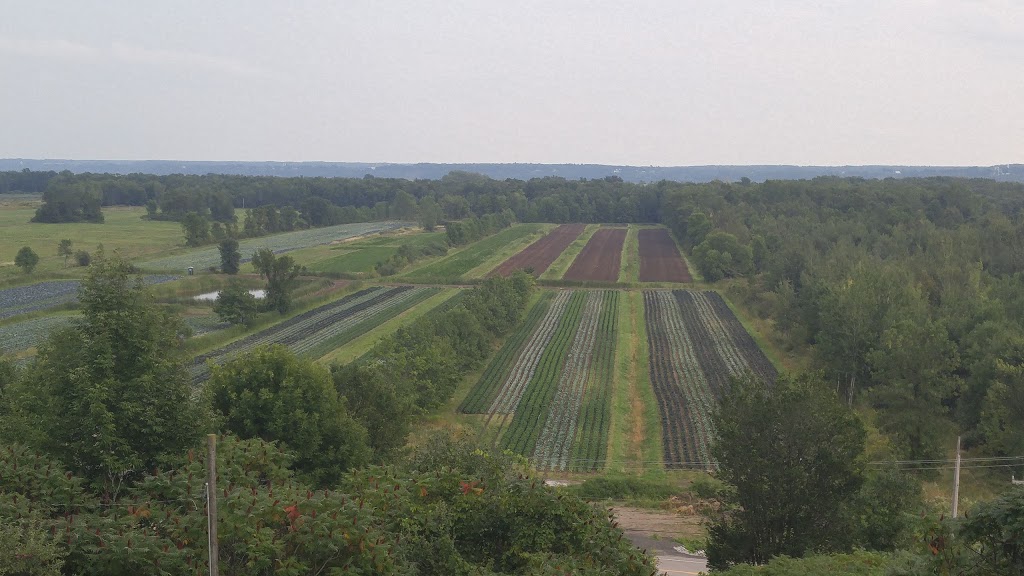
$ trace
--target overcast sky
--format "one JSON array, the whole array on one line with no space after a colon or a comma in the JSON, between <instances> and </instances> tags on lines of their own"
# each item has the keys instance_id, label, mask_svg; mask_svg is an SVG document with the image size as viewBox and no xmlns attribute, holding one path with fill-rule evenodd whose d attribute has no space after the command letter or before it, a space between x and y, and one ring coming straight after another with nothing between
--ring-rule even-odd
<instances>
[{"instance_id":1,"label":"overcast sky","mask_svg":"<svg viewBox=\"0 0 1024 576\"><path fill-rule=\"evenodd\" d=\"M592 1L391 0L277 1L4 1L0 5L0 157L42 158L416 162L522 162L657 165L740 164L912 164L979 165L1024 162L1024 3L1017 0L856 0L831 2L636 0Z\"/></svg>"}]
</instances>

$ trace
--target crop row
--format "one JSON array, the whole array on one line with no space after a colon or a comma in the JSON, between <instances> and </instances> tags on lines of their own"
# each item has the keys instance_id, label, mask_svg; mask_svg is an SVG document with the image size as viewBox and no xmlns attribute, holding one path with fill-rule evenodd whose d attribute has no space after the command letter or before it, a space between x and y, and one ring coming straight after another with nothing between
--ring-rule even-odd
<instances>
[{"instance_id":1,"label":"crop row","mask_svg":"<svg viewBox=\"0 0 1024 576\"><path fill-rule=\"evenodd\" d=\"M503 447L523 455L528 456L532 454L548 414L551 403L558 389L558 382L580 324L585 296L584 292L574 292L571 296L565 310L548 344L543 350L532 377L527 381L518 403L512 406L514 412L510 425L501 437Z\"/></svg>"},{"instance_id":2,"label":"crop row","mask_svg":"<svg viewBox=\"0 0 1024 576\"><path fill-rule=\"evenodd\" d=\"M60 281L50 281L0 290L0 320L21 314L52 308L76 301L80 282L76 280L62 280ZM145 284L156 284L176 280L179 276L163 275L148 275L143 277Z\"/></svg>"},{"instance_id":3,"label":"crop row","mask_svg":"<svg viewBox=\"0 0 1024 576\"><path fill-rule=\"evenodd\" d=\"M579 327L565 359L561 374L555 382L556 390L553 401L548 405L548 412L533 452L533 460L537 469L549 469L564 470L571 451L585 388L589 377L602 301L602 293L590 292L586 296Z\"/></svg>"},{"instance_id":4,"label":"crop row","mask_svg":"<svg viewBox=\"0 0 1024 576\"><path fill-rule=\"evenodd\" d=\"M543 320L525 346L502 385L498 393L488 409L488 413L511 413L515 411L529 382L534 375L543 355L552 339L556 334L565 310L573 296L572 292L565 291L558 294L554 299Z\"/></svg>"},{"instance_id":5,"label":"crop row","mask_svg":"<svg viewBox=\"0 0 1024 576\"><path fill-rule=\"evenodd\" d=\"M675 292L649 291L644 293L645 318L650 354L650 379L659 405L665 461L673 468L713 466L709 448L715 434L710 419L716 401L727 391L730 379L751 372L770 381L775 375L774 368L717 293L680 290Z\"/></svg>"},{"instance_id":6,"label":"crop row","mask_svg":"<svg viewBox=\"0 0 1024 576\"><path fill-rule=\"evenodd\" d=\"M410 225L403 222L388 221L380 222L345 224L320 228L313 228L269 236L247 239L240 242L239 250L243 257L243 262L248 261L256 249L265 247L278 254L307 247L326 244L359 236L393 230ZM153 270L184 270L190 267L205 269L212 266L219 266L221 260L218 246L213 246L177 255L160 258L140 264L143 268Z\"/></svg>"},{"instance_id":7,"label":"crop row","mask_svg":"<svg viewBox=\"0 0 1024 576\"><path fill-rule=\"evenodd\" d=\"M608 435L611 422L611 399L618 329L618 319L619 291L609 291L604 293L604 303L601 313L590 380L586 390L580 413L580 426L572 452L571 469L577 471L592 471L598 469L603 463L606 457L608 445Z\"/></svg>"},{"instance_id":8,"label":"crop row","mask_svg":"<svg viewBox=\"0 0 1024 576\"><path fill-rule=\"evenodd\" d=\"M313 356L342 345L382 322L437 292L434 288L417 288L404 286L392 288L370 288L297 316L211 352L195 358L190 369L193 381L196 385L206 380L209 375L208 362L223 363L254 347L270 344L281 344L287 346L297 353Z\"/></svg>"},{"instance_id":9,"label":"crop row","mask_svg":"<svg viewBox=\"0 0 1024 576\"><path fill-rule=\"evenodd\" d=\"M544 292L531 309L518 329L508 337L500 350L487 365L480 379L459 407L459 412L475 414L487 413L496 396L501 389L513 365L518 361L522 347L533 335L538 323L545 317L553 295L551 292Z\"/></svg>"},{"instance_id":10,"label":"crop row","mask_svg":"<svg viewBox=\"0 0 1024 576\"><path fill-rule=\"evenodd\" d=\"M664 456L670 467L700 466L710 460L709 448L711 437L710 418L714 400L709 385L697 359L687 331L683 326L678 304L670 292L644 292L645 317L650 353L649 369L651 382L657 399L661 418Z\"/></svg>"},{"instance_id":11,"label":"crop row","mask_svg":"<svg viewBox=\"0 0 1024 576\"><path fill-rule=\"evenodd\" d=\"M584 308L580 325L559 379L555 383L557 390L531 458L537 468L563 471L569 469L580 471L595 469L606 454L610 416L610 398L616 339L618 292L589 292Z\"/></svg>"},{"instance_id":12,"label":"crop row","mask_svg":"<svg viewBox=\"0 0 1024 576\"><path fill-rule=\"evenodd\" d=\"M59 316L44 316L5 325L0 328L0 354L17 352L37 346L46 339L50 332L69 325L75 316L61 315Z\"/></svg>"}]
</instances>

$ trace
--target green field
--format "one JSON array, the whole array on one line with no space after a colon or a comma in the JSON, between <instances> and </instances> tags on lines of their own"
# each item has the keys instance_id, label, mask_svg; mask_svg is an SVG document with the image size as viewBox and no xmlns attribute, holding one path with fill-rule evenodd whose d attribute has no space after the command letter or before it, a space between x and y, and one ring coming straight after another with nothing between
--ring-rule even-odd
<instances>
[{"instance_id":1,"label":"green field","mask_svg":"<svg viewBox=\"0 0 1024 576\"><path fill-rule=\"evenodd\" d=\"M442 232L417 232L413 233L382 234L354 240L335 245L314 246L294 251L289 254L298 263L304 265L311 271L332 274L348 274L371 275L377 263L385 260L396 254L401 246L406 245L418 247L433 243L444 241L446 235Z\"/></svg>"},{"instance_id":2,"label":"green field","mask_svg":"<svg viewBox=\"0 0 1024 576\"><path fill-rule=\"evenodd\" d=\"M400 279L413 282L429 282L444 283L458 281L467 273L484 263L498 251L510 244L515 243L542 230L547 225L541 224L518 224L485 239L472 244L426 266L420 267L400 276Z\"/></svg>"},{"instance_id":3,"label":"green field","mask_svg":"<svg viewBox=\"0 0 1024 576\"><path fill-rule=\"evenodd\" d=\"M20 279L25 274L13 265L15 255L22 246L28 246L39 255L40 261L33 275L38 276L81 273L73 267L65 270L63 257L57 255L57 247L60 239L71 239L75 250L84 250L93 254L100 243L108 253L117 249L123 257L133 260L139 260L158 255L181 247L183 243L183 232L178 222L150 221L140 219L147 212L142 207L127 207L104 208L105 224L81 223L42 224L29 222L35 212L34 208L26 207L0 208L0 228L3 232L0 242L0 280Z\"/></svg>"},{"instance_id":4,"label":"green field","mask_svg":"<svg viewBox=\"0 0 1024 576\"><path fill-rule=\"evenodd\" d=\"M349 252L344 252L333 257L318 261L308 267L311 271L329 273L367 273L373 271L376 264L391 257L398 252L398 247L384 246L368 247Z\"/></svg>"}]
</instances>

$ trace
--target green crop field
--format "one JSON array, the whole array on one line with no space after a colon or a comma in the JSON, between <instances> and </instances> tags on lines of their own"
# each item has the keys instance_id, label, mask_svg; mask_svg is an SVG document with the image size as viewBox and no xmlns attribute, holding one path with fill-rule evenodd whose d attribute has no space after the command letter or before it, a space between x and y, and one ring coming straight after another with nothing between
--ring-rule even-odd
<instances>
[{"instance_id":1,"label":"green crop field","mask_svg":"<svg viewBox=\"0 0 1024 576\"><path fill-rule=\"evenodd\" d=\"M504 247L521 239L532 235L543 229L545 225L541 224L519 224L507 229L487 238L472 244L426 266L415 269L401 276L401 279L416 282L435 282L440 283L456 281L475 268L482 264Z\"/></svg>"},{"instance_id":2,"label":"green crop field","mask_svg":"<svg viewBox=\"0 0 1024 576\"><path fill-rule=\"evenodd\" d=\"M447 302L460 291L456 287L442 290L394 317L382 323L344 345L333 350L320 358L319 362L326 364L347 363L358 359L371 349L379 340L393 333L403 326L408 325Z\"/></svg>"},{"instance_id":3,"label":"green crop field","mask_svg":"<svg viewBox=\"0 0 1024 576\"><path fill-rule=\"evenodd\" d=\"M386 246L364 247L350 252L344 252L332 257L318 261L307 267L312 271L329 273L365 273L373 271L376 264L381 261L388 259L398 251L398 247Z\"/></svg>"},{"instance_id":4,"label":"green crop field","mask_svg":"<svg viewBox=\"0 0 1024 576\"><path fill-rule=\"evenodd\" d=\"M401 246L406 245L417 247L445 241L445 234L441 232L422 232L400 233L386 233L352 240L338 244L313 246L299 249L289 254L297 263L305 265L310 271L328 273L367 274L373 272L377 263L387 259L396 254Z\"/></svg>"}]
</instances>

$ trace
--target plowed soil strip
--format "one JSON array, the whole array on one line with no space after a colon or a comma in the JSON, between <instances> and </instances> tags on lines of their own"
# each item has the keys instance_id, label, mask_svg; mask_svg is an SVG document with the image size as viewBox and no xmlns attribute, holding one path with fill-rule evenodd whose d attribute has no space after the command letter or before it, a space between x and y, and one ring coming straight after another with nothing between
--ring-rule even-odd
<instances>
[{"instance_id":1,"label":"plowed soil strip","mask_svg":"<svg viewBox=\"0 0 1024 576\"><path fill-rule=\"evenodd\" d=\"M638 236L639 244L640 261L639 280L643 282L691 282L692 278L688 269L680 254L678 249L668 230L660 229L641 229Z\"/></svg>"},{"instance_id":2,"label":"plowed soil strip","mask_svg":"<svg viewBox=\"0 0 1024 576\"><path fill-rule=\"evenodd\" d=\"M595 233L567 271L562 279L573 281L590 281L617 282L621 261L622 248L626 237L627 229L623 228L602 228Z\"/></svg>"},{"instance_id":3,"label":"plowed soil strip","mask_svg":"<svg viewBox=\"0 0 1024 576\"><path fill-rule=\"evenodd\" d=\"M488 274L488 276L500 276L507 277L515 271L528 268L532 269L534 277L539 277L585 229L586 224L563 224L507 260Z\"/></svg>"}]
</instances>

